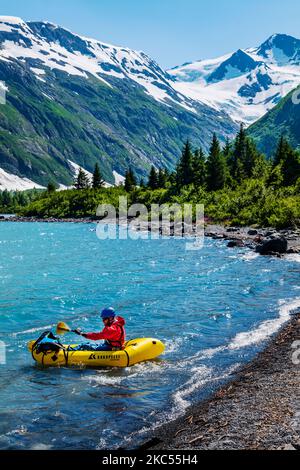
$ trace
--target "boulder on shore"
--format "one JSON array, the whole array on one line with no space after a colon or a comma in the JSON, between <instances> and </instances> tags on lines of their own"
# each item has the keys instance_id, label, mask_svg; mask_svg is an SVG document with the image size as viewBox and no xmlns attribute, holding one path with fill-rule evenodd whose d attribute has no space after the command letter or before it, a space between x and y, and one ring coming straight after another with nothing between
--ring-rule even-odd
<instances>
[{"instance_id":1,"label":"boulder on shore","mask_svg":"<svg viewBox=\"0 0 300 470\"><path fill-rule=\"evenodd\" d=\"M283 237L270 239L264 241L261 245L257 246L256 251L257 252L262 255L268 255L276 253L277 254L282 254L286 253L288 248L288 244L287 240Z\"/></svg>"},{"instance_id":2,"label":"boulder on shore","mask_svg":"<svg viewBox=\"0 0 300 470\"><path fill-rule=\"evenodd\" d=\"M228 245L226 246L229 248L244 247L244 242L241 240L232 240L234 241L229 241Z\"/></svg>"}]
</instances>

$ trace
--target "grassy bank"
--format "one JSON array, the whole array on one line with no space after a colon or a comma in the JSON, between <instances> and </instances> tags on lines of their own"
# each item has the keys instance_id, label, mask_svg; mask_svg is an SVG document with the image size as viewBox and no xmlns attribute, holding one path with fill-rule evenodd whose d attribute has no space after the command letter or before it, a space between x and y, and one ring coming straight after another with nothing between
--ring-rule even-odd
<instances>
[{"instance_id":1,"label":"grassy bank","mask_svg":"<svg viewBox=\"0 0 300 470\"><path fill-rule=\"evenodd\" d=\"M127 193L123 187L97 189L71 190L49 193L45 192L39 196L32 202L17 211L19 215L31 217L47 218L51 217L60 218L70 218L95 217L98 204L111 204L118 209L120 196L127 196L129 204L139 203L145 204L149 210L152 204L182 204L189 203L205 205L205 214L211 221L228 225L234 225L247 226L251 225L266 226L272 226L277 228L294 227L300 225L300 192L297 186L276 189L265 184L261 179L248 179L235 189L225 188L221 190L209 192L202 188L197 188L193 185L185 186L178 193L171 187L164 189L151 190L144 188L137 188Z\"/></svg>"}]
</instances>

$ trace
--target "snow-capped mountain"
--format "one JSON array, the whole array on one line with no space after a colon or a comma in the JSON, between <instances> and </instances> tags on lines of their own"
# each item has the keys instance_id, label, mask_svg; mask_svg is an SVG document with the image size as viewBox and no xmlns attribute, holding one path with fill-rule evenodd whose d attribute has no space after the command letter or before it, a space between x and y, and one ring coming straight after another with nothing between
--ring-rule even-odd
<instances>
[{"instance_id":1,"label":"snow-capped mountain","mask_svg":"<svg viewBox=\"0 0 300 470\"><path fill-rule=\"evenodd\" d=\"M6 173L29 179L45 187L50 179L67 187L73 183L74 171L70 161L90 172L94 170L95 162L99 164L106 182L114 184L116 174L120 180L130 164L135 169L138 176L145 176L151 166L173 168L181 152L183 142L188 138L195 144L207 148L214 131L220 138L233 137L238 127L226 113L186 96L174 87L174 79L146 54L123 47L111 45L75 34L59 26L46 22L25 22L21 19L12 17L0 17L0 82L5 82L6 104L0 106L0 166Z\"/></svg>"},{"instance_id":2,"label":"snow-capped mountain","mask_svg":"<svg viewBox=\"0 0 300 470\"><path fill-rule=\"evenodd\" d=\"M85 78L90 74L100 80L108 86L111 86L105 77L114 77L120 79L128 78L143 87L150 96L159 101L173 101L191 111L195 111L190 100L173 89L172 84L173 79L165 72L159 66L156 62L143 53L126 48L109 45L96 40L75 35L67 30L51 23L39 22L31 22L25 23L22 19L11 17L0 17L0 40L1 46L0 60L18 59L27 64L38 79L42 81L46 69L58 70L74 76Z\"/></svg>"},{"instance_id":3,"label":"snow-capped mountain","mask_svg":"<svg viewBox=\"0 0 300 470\"><path fill-rule=\"evenodd\" d=\"M177 91L193 99L212 106L216 109L226 111L236 122L243 122L248 125L256 121L272 108L286 95L300 84L300 40L287 35L277 34L272 36L259 47L242 50L211 60L204 60L174 68L168 72L176 81L174 86Z\"/></svg>"}]
</instances>

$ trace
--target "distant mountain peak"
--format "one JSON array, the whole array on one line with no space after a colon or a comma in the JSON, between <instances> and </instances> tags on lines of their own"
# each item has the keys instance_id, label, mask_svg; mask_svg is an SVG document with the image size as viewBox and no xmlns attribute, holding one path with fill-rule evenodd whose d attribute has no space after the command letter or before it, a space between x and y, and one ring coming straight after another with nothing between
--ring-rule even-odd
<instances>
[{"instance_id":1,"label":"distant mountain peak","mask_svg":"<svg viewBox=\"0 0 300 470\"><path fill-rule=\"evenodd\" d=\"M234 78L244 74L253 70L262 63L256 61L249 55L243 50L239 49L238 51L231 55L229 59L225 61L209 76L207 81L211 83Z\"/></svg>"},{"instance_id":2,"label":"distant mountain peak","mask_svg":"<svg viewBox=\"0 0 300 470\"><path fill-rule=\"evenodd\" d=\"M278 41L296 41L298 40L294 37L293 36L282 33L275 33L269 37L263 44L269 43L272 44L276 43Z\"/></svg>"},{"instance_id":3,"label":"distant mountain peak","mask_svg":"<svg viewBox=\"0 0 300 470\"><path fill-rule=\"evenodd\" d=\"M209 104L215 108L226 112L236 121L251 124L260 118L293 89L300 84L300 40L289 35L280 33L275 33L259 46L246 49L239 49L235 52L218 58L196 61L191 64L175 68L169 72L175 81L175 87L182 93L203 103Z\"/></svg>"},{"instance_id":4,"label":"distant mountain peak","mask_svg":"<svg viewBox=\"0 0 300 470\"><path fill-rule=\"evenodd\" d=\"M0 23L5 23L13 25L24 24L26 24L22 19L18 17L8 16L0 16Z\"/></svg>"},{"instance_id":5,"label":"distant mountain peak","mask_svg":"<svg viewBox=\"0 0 300 470\"><path fill-rule=\"evenodd\" d=\"M279 33L273 35L264 42L257 50L257 54L261 56L271 62L280 65L284 65L295 62L299 62L300 58L300 40L292 36L285 34L277 34Z\"/></svg>"}]
</instances>

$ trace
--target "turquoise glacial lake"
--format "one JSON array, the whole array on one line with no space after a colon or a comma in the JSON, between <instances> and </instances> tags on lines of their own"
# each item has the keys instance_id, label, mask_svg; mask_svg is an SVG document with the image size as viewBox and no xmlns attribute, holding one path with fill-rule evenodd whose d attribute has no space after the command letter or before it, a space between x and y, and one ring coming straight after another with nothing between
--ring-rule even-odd
<instances>
[{"instance_id":1,"label":"turquoise glacial lake","mask_svg":"<svg viewBox=\"0 0 300 470\"><path fill-rule=\"evenodd\" d=\"M225 242L206 239L204 248L199 251L186 251L184 239L138 240L98 240L92 224L55 224L2 222L0 226L0 338L6 348L6 364L0 365L0 449L94 449L131 448L146 439L148 434L160 425L183 414L190 405L207 397L222 383L231 378L238 369L257 354L300 305L299 258L294 255L284 259L261 257L246 249L228 250ZM127 338L155 337L165 342L167 351L160 359L125 369L80 370L76 369L43 369L36 365L27 349L27 343L62 321L86 331L100 331L103 326L98 312L109 306L114 306L118 314L126 318ZM74 342L74 335L68 334L63 341Z\"/></svg>"}]
</instances>

